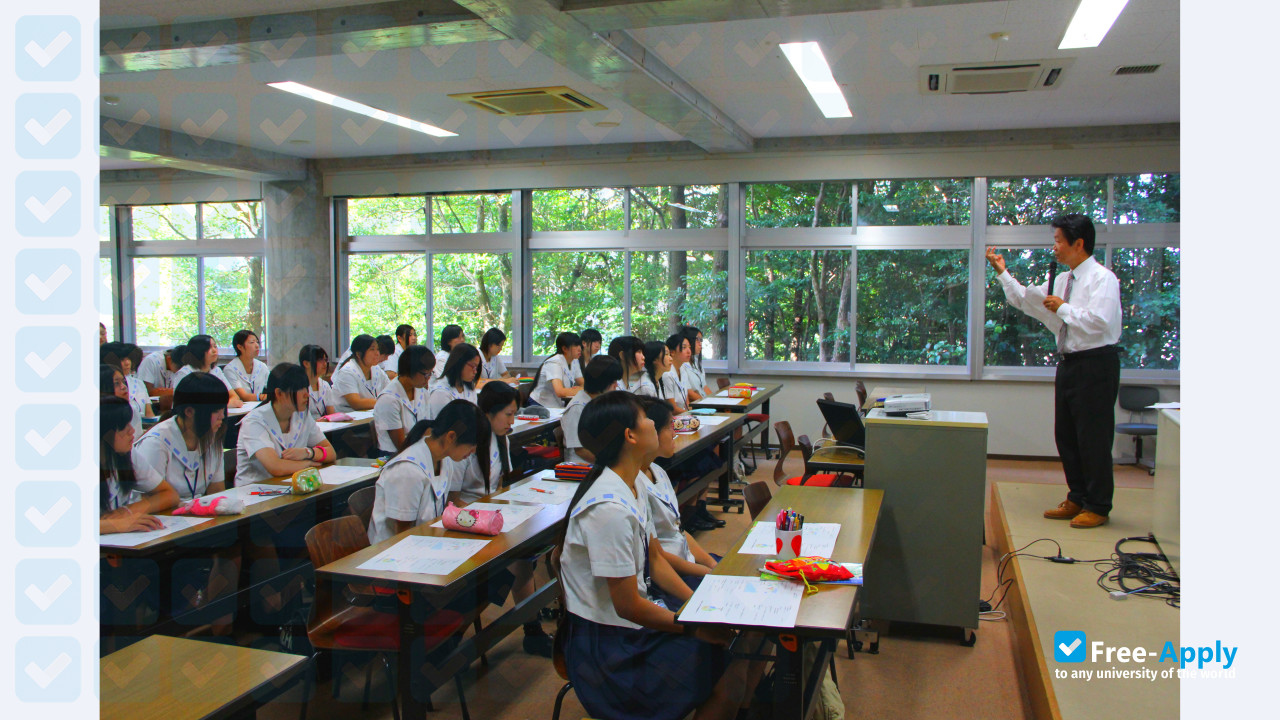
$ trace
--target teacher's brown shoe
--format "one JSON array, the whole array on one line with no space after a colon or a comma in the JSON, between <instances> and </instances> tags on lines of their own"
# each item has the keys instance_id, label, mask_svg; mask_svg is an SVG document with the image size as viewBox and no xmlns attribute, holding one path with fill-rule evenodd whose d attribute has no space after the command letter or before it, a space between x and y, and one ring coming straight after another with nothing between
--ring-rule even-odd
<instances>
[{"instance_id":1,"label":"teacher's brown shoe","mask_svg":"<svg viewBox=\"0 0 1280 720\"><path fill-rule=\"evenodd\" d=\"M1085 529L1098 527L1104 524L1108 521L1108 517L1087 510L1080 513L1071 520L1071 527Z\"/></svg>"},{"instance_id":2,"label":"teacher's brown shoe","mask_svg":"<svg viewBox=\"0 0 1280 720\"><path fill-rule=\"evenodd\" d=\"M1082 506L1075 503L1069 500L1065 500L1055 508L1044 512L1044 517L1050 519L1055 519L1068 520L1077 516L1083 510Z\"/></svg>"}]
</instances>

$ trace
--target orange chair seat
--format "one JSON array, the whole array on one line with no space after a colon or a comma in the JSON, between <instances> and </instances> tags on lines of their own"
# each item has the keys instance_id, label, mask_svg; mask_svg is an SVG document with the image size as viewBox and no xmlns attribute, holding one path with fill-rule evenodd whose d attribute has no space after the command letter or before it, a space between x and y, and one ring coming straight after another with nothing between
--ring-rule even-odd
<instances>
[{"instance_id":1,"label":"orange chair seat","mask_svg":"<svg viewBox=\"0 0 1280 720\"><path fill-rule=\"evenodd\" d=\"M802 485L809 487L831 487L838 477L836 474L824 473L811 475L807 480L801 477L793 477L785 481L785 485L798 486Z\"/></svg>"},{"instance_id":2,"label":"orange chair seat","mask_svg":"<svg viewBox=\"0 0 1280 720\"><path fill-rule=\"evenodd\" d=\"M398 615L359 607L359 612L345 613L340 625L333 629L331 637L334 645L338 647L367 650L398 651L400 644ZM435 614L424 628L424 641L428 650L439 645L460 629L466 622L466 618L457 612L442 610Z\"/></svg>"},{"instance_id":3,"label":"orange chair seat","mask_svg":"<svg viewBox=\"0 0 1280 720\"><path fill-rule=\"evenodd\" d=\"M767 423L771 417L769 415L761 413L747 413L747 420L753 422L762 422Z\"/></svg>"},{"instance_id":4,"label":"orange chair seat","mask_svg":"<svg viewBox=\"0 0 1280 720\"><path fill-rule=\"evenodd\" d=\"M523 449L531 456L548 460L559 460L561 457L561 452L558 447L546 446L527 446Z\"/></svg>"}]
</instances>

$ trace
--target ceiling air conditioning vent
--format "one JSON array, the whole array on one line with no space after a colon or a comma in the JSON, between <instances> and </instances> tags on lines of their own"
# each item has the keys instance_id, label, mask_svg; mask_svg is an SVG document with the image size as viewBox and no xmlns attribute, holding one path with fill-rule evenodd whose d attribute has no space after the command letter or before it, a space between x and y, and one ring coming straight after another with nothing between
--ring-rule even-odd
<instances>
[{"instance_id":1,"label":"ceiling air conditioning vent","mask_svg":"<svg viewBox=\"0 0 1280 720\"><path fill-rule=\"evenodd\" d=\"M1122 66L1118 67L1113 71L1113 75L1119 76L1130 75L1151 74L1156 72L1162 66L1159 64L1151 64L1147 65L1138 65Z\"/></svg>"},{"instance_id":2,"label":"ceiling air conditioning vent","mask_svg":"<svg viewBox=\"0 0 1280 720\"><path fill-rule=\"evenodd\" d=\"M1049 60L1032 60L991 63L921 66L919 73L920 91L926 95L963 95L996 94L1045 90L1051 90L1061 85L1064 73L1075 61L1070 58Z\"/></svg>"},{"instance_id":3,"label":"ceiling air conditioning vent","mask_svg":"<svg viewBox=\"0 0 1280 720\"><path fill-rule=\"evenodd\" d=\"M604 106L567 87L561 86L451 94L449 97L465 102L495 114L505 116L518 116L563 113L606 109Z\"/></svg>"}]
</instances>

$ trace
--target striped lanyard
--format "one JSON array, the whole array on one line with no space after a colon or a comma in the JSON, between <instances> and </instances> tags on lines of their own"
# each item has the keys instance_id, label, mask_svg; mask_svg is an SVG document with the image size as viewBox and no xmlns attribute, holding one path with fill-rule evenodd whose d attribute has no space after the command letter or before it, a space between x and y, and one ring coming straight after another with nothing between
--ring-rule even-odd
<instances>
[{"instance_id":1,"label":"striped lanyard","mask_svg":"<svg viewBox=\"0 0 1280 720\"><path fill-rule=\"evenodd\" d=\"M646 490L651 493L673 512L677 518L679 515L679 511L677 506L673 497L659 490L659 485L655 471L654 478L650 483Z\"/></svg>"},{"instance_id":2,"label":"striped lanyard","mask_svg":"<svg viewBox=\"0 0 1280 720\"><path fill-rule=\"evenodd\" d=\"M313 392L308 387L309 397L309 410L313 416L318 417L322 416L325 410L323 385L318 384L317 389Z\"/></svg>"},{"instance_id":3,"label":"striped lanyard","mask_svg":"<svg viewBox=\"0 0 1280 720\"><path fill-rule=\"evenodd\" d=\"M160 436L161 440L168 448L173 456L183 467L183 479L193 498L198 497L197 488L200 487L199 476L201 465L200 460L187 457L186 452L179 450L168 437Z\"/></svg>"},{"instance_id":4,"label":"striped lanyard","mask_svg":"<svg viewBox=\"0 0 1280 720\"><path fill-rule=\"evenodd\" d=\"M299 436L301 432L302 420L301 413L294 412L290 419L291 433L287 440L282 433L272 428L268 425L267 430L280 446L282 450L294 448Z\"/></svg>"},{"instance_id":5,"label":"striped lanyard","mask_svg":"<svg viewBox=\"0 0 1280 720\"><path fill-rule=\"evenodd\" d=\"M653 598L651 572L648 549L649 545L649 540L645 525L645 517L634 504L622 496L615 493L605 493L582 500L576 507L570 517L575 518L587 509L595 505L606 502L611 502L620 504L627 508L640 524L643 548L644 564L643 576L644 586L648 597Z\"/></svg>"},{"instance_id":6,"label":"striped lanyard","mask_svg":"<svg viewBox=\"0 0 1280 720\"><path fill-rule=\"evenodd\" d=\"M253 377L252 371L247 375L243 369L243 365L237 360L227 364L226 367L231 369L250 392L256 394L260 394L260 391L255 387Z\"/></svg>"},{"instance_id":7,"label":"striped lanyard","mask_svg":"<svg viewBox=\"0 0 1280 720\"><path fill-rule=\"evenodd\" d=\"M412 455L404 455L394 459L383 468L384 474L389 467L399 463L411 463L421 469L431 487L433 498L433 512L431 517L437 517L443 514L448 490L448 483L431 482L436 478L431 466Z\"/></svg>"}]
</instances>

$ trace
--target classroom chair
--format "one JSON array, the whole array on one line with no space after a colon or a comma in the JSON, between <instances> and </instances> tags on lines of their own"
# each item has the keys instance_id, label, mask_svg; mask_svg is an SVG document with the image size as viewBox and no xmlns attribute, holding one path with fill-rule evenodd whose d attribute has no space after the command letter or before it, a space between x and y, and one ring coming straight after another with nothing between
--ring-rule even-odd
<instances>
[{"instance_id":1,"label":"classroom chair","mask_svg":"<svg viewBox=\"0 0 1280 720\"><path fill-rule=\"evenodd\" d=\"M1119 390L1119 404L1122 409L1129 411L1129 422L1115 424L1115 433L1132 436L1135 444L1135 456L1134 465L1146 466L1142 461L1143 437L1157 435L1157 424L1141 422L1134 422L1136 415L1140 420L1150 405L1160 402L1157 388L1148 386L1122 386ZM1153 475L1154 470L1147 465Z\"/></svg>"},{"instance_id":2,"label":"classroom chair","mask_svg":"<svg viewBox=\"0 0 1280 720\"><path fill-rule=\"evenodd\" d=\"M822 437L830 437L831 433L830 434L829 424L825 423L821 432ZM828 401L835 401L834 395L830 392L824 392L822 395L822 399Z\"/></svg>"},{"instance_id":3,"label":"classroom chair","mask_svg":"<svg viewBox=\"0 0 1280 720\"><path fill-rule=\"evenodd\" d=\"M390 686L395 689L395 682L389 658L401 651L398 614L373 607L353 605L334 594L329 583L318 583L307 626L308 637L315 651L312 662L317 662L320 652L368 652L381 662ZM319 568L369 546L366 528L356 516L348 515L319 523L308 531L305 540L313 567ZM424 642L428 653L426 661L431 662L436 655L442 657L450 651L473 617L449 610L439 610L424 626ZM464 719L469 718L461 676L454 675ZM373 666L371 662L366 672L363 710L367 709ZM334 696L339 695L341 672L332 675ZM392 709L395 720L400 720L398 701L392 700ZM428 697L426 705L429 710L434 710ZM472 612L477 615L482 608L478 607Z\"/></svg>"},{"instance_id":4,"label":"classroom chair","mask_svg":"<svg viewBox=\"0 0 1280 720\"><path fill-rule=\"evenodd\" d=\"M347 500L349 514L359 518L363 526L367 528L371 520L372 510L376 494L376 486L371 486L352 493Z\"/></svg>"},{"instance_id":5,"label":"classroom chair","mask_svg":"<svg viewBox=\"0 0 1280 720\"><path fill-rule=\"evenodd\" d=\"M804 475L783 480L785 459L797 446L794 434L788 421L779 421L774 424L774 429L779 441L779 456L773 472L774 485L799 485L823 487L830 487L836 479L836 475L826 473L810 476ZM805 456L806 466L808 458Z\"/></svg>"},{"instance_id":6,"label":"classroom chair","mask_svg":"<svg viewBox=\"0 0 1280 720\"><path fill-rule=\"evenodd\" d=\"M797 444L801 451L805 464L806 474L810 479L802 484L808 485L827 486L812 481L817 475L809 475L809 461L814 451L812 443L807 435L801 435L797 440ZM831 483L832 486L845 486L843 480L847 476L842 473L836 475L834 480ZM819 475L829 475L825 473Z\"/></svg>"},{"instance_id":7,"label":"classroom chair","mask_svg":"<svg viewBox=\"0 0 1280 720\"><path fill-rule=\"evenodd\" d=\"M717 385L718 389L722 390L730 386L732 383L730 379L725 377L717 378Z\"/></svg>"},{"instance_id":8,"label":"classroom chair","mask_svg":"<svg viewBox=\"0 0 1280 720\"><path fill-rule=\"evenodd\" d=\"M860 410L864 407L867 399L868 392L863 382L860 380L855 383L856 392L858 399L858 406Z\"/></svg>"},{"instance_id":9,"label":"classroom chair","mask_svg":"<svg viewBox=\"0 0 1280 720\"><path fill-rule=\"evenodd\" d=\"M565 681L558 693L554 702L552 720L559 720L563 699L572 688L572 684L569 680L565 650L565 644L567 640L567 621L558 625L553 637L553 666L559 677Z\"/></svg>"},{"instance_id":10,"label":"classroom chair","mask_svg":"<svg viewBox=\"0 0 1280 720\"><path fill-rule=\"evenodd\" d=\"M772 492L765 481L756 481L749 484L743 491L744 498L751 518L754 521L764 507L768 505L772 497Z\"/></svg>"}]
</instances>

